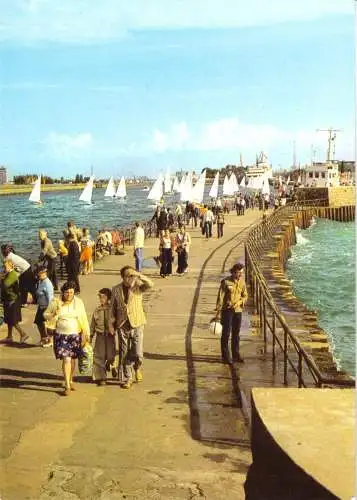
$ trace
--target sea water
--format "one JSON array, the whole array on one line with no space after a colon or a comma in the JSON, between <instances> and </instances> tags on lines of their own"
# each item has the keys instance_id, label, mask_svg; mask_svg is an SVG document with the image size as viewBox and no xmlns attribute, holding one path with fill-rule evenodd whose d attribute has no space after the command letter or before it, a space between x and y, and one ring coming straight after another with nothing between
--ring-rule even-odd
<instances>
[{"instance_id":1,"label":"sea water","mask_svg":"<svg viewBox=\"0 0 357 500\"><path fill-rule=\"evenodd\" d=\"M55 247L57 247L59 239L63 239L63 230L66 226L68 221L73 221L79 228L88 227L93 238L101 228L111 229L128 225L133 225L136 220L145 221L152 217L154 209L147 197L148 193L139 188L129 188L126 201L104 197L104 189L97 188L93 190L92 200L94 204L89 205L78 200L81 191L74 190L68 191L45 192L40 195L44 205L36 205L28 201L29 194L5 196L0 196L0 244L11 242L14 246L17 253L26 258L36 259L40 252L40 244L37 231L41 228L46 229Z\"/></svg>"},{"instance_id":2,"label":"sea water","mask_svg":"<svg viewBox=\"0 0 357 500\"><path fill-rule=\"evenodd\" d=\"M332 221L325 219L316 219L308 229L304 230L297 229L297 243L292 249L292 257L288 260L287 274L292 283L294 293L307 307L318 311L319 326L328 334L337 366L355 376L356 359L355 352L356 343L355 328L355 224Z\"/></svg>"}]
</instances>

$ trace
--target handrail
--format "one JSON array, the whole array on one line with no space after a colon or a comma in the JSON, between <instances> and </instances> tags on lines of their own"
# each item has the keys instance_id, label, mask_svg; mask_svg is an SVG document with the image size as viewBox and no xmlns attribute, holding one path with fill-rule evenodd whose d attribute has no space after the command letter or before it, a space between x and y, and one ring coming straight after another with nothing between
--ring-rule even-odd
<instances>
[{"instance_id":1,"label":"handrail","mask_svg":"<svg viewBox=\"0 0 357 500\"><path fill-rule=\"evenodd\" d=\"M286 220L286 214L293 214L304 209L321 207L329 205L327 199L315 200L295 201L277 209L263 221L253 227L248 236L245 246L245 256L247 280L251 287L254 306L259 318L259 327L263 334L265 352L267 348L267 334L270 333L272 338L272 359L274 372L276 365L276 347L278 346L283 353L284 375L284 384L288 386L288 366L297 377L298 387L307 387L307 381L305 375L310 377L317 387L327 386L353 387L355 383L354 379L332 378L326 377L320 370L312 356L306 351L301 343L289 326L274 299L262 271L260 262L267 250L271 250L275 232L281 231ZM279 326L283 333L283 339L279 337L277 330ZM294 355L298 357L297 362L293 359Z\"/></svg>"}]
</instances>

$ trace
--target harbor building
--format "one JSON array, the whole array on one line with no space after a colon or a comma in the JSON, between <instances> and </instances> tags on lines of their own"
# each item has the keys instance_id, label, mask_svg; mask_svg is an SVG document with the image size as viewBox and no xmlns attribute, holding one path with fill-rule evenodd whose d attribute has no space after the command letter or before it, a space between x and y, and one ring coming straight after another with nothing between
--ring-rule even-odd
<instances>
[{"instance_id":1,"label":"harbor building","mask_svg":"<svg viewBox=\"0 0 357 500\"><path fill-rule=\"evenodd\" d=\"M8 182L8 175L7 168L2 166L0 168L0 184L7 184Z\"/></svg>"}]
</instances>

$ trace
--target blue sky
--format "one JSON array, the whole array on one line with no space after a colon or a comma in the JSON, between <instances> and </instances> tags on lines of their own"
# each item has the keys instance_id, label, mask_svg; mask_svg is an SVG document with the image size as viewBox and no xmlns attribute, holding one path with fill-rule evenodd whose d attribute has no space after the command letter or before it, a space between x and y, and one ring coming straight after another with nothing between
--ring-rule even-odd
<instances>
[{"instance_id":1,"label":"blue sky","mask_svg":"<svg viewBox=\"0 0 357 500\"><path fill-rule=\"evenodd\" d=\"M264 148L275 168L291 166L295 140L297 159L303 163L310 160L313 148L316 160L325 158L326 135L315 130L331 126L343 129L336 140L336 158L354 159L354 8L352 0L251 0L245 3L234 0L122 0L2 0L0 30L0 163L8 166L11 174L30 172L72 176L77 172L88 174L92 165L97 176L144 174L154 175L161 170L215 168L238 162L241 152L245 163L253 162L257 153Z\"/></svg>"}]
</instances>

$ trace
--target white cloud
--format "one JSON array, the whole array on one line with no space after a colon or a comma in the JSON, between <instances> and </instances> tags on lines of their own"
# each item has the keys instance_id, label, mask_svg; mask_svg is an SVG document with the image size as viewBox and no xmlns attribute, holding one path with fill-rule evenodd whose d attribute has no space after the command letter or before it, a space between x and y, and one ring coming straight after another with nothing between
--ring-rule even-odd
<instances>
[{"instance_id":1,"label":"white cloud","mask_svg":"<svg viewBox=\"0 0 357 500\"><path fill-rule=\"evenodd\" d=\"M89 154L94 142L92 134L88 132L84 132L73 135L53 132L49 133L44 142L50 154L57 159L63 159L80 158Z\"/></svg>"},{"instance_id":2,"label":"white cloud","mask_svg":"<svg viewBox=\"0 0 357 500\"><path fill-rule=\"evenodd\" d=\"M224 4L217 0L152 0L148 3L141 0L122 1L114 0L74 0L1 0L0 39L20 42L49 41L76 43L88 43L120 39L130 31L144 29L207 28L256 26L272 24L278 22L314 19L324 15L347 14L353 15L353 1L344 0L251 0L247 2L237 2L237 0L224 0Z\"/></svg>"},{"instance_id":3,"label":"white cloud","mask_svg":"<svg viewBox=\"0 0 357 500\"><path fill-rule=\"evenodd\" d=\"M259 143L261 147L267 147L280 139L285 138L285 133L281 131L272 125L259 125L243 124L237 118L233 117L204 123L201 127L194 131L190 131L186 122L182 122L171 126L167 132L157 129L154 132L150 143L150 147L154 152L177 151L184 149L195 151L209 151L238 148L251 148Z\"/></svg>"},{"instance_id":4,"label":"white cloud","mask_svg":"<svg viewBox=\"0 0 357 500\"><path fill-rule=\"evenodd\" d=\"M188 129L186 122L181 122L176 124L172 125L168 132L165 133L157 129L154 131L152 139L150 143L150 149L156 152L163 152L169 150L173 150L175 151L184 149L188 143L190 135Z\"/></svg>"},{"instance_id":5,"label":"white cloud","mask_svg":"<svg viewBox=\"0 0 357 500\"><path fill-rule=\"evenodd\" d=\"M235 150L247 153L252 157L261 150L268 150L280 151L292 160L294 141L298 160L305 162L311 159L312 149L315 153L314 160L322 160L326 159L327 141L327 132L319 132L314 128L302 130L284 130L272 124L255 124L243 123L236 117L229 117L206 123L195 129L184 122L172 125L166 131L157 129L153 132L152 137L148 144L149 148L143 147L155 153L178 152L182 150L201 153L208 152L222 152L226 151L230 154ZM353 128L352 126L337 135L336 144L336 158L350 158L353 153L353 145L354 139Z\"/></svg>"}]
</instances>

